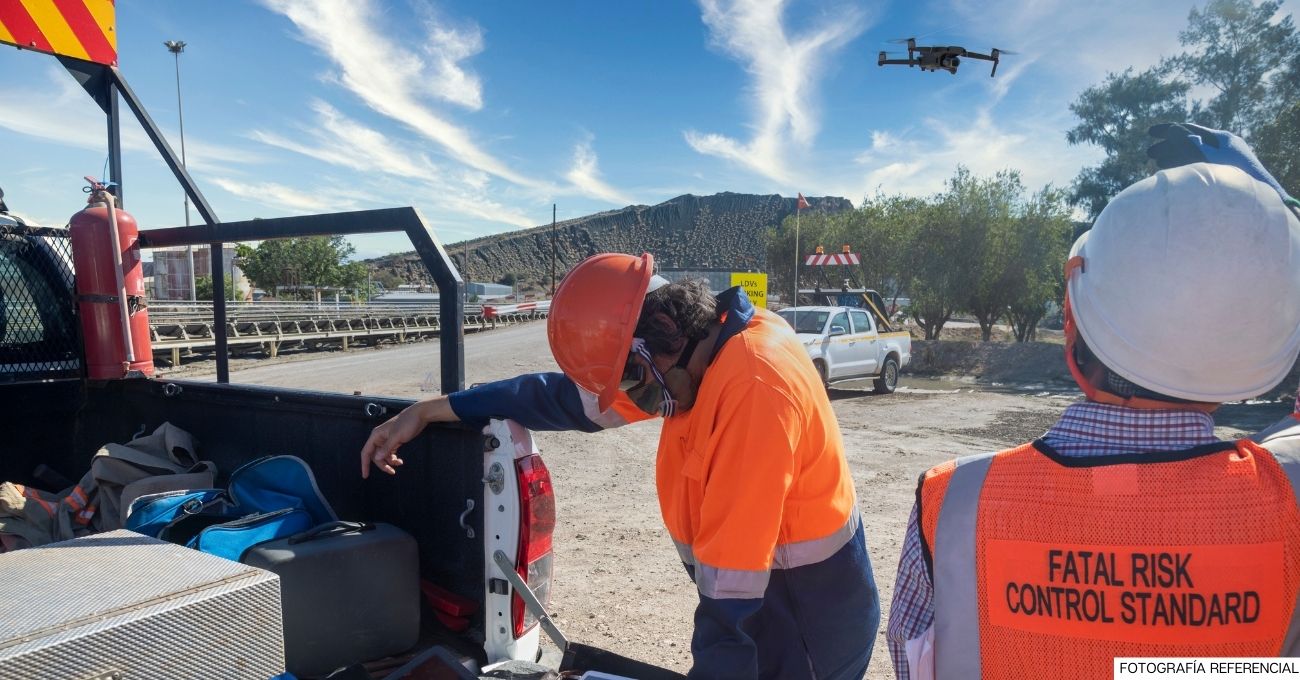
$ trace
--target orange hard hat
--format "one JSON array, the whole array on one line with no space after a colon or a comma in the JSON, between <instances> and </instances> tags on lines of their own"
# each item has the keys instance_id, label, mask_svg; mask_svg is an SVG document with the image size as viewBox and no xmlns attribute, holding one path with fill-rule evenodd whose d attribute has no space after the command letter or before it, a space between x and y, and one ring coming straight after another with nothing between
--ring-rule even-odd
<instances>
[{"instance_id":1,"label":"orange hard hat","mask_svg":"<svg viewBox=\"0 0 1300 680\"><path fill-rule=\"evenodd\" d=\"M616 253L594 255L580 263L563 279L552 301L548 322L548 338L551 350L562 371L580 387L598 396L601 411L608 409L616 397L633 340L633 336L653 273L653 256L647 253L640 256Z\"/></svg>"}]
</instances>

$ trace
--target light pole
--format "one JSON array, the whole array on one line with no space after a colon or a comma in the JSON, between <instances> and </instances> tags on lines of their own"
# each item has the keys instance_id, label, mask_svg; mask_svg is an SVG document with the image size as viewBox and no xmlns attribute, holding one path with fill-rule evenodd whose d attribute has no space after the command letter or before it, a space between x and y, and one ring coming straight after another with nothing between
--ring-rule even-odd
<instances>
[{"instance_id":1,"label":"light pole","mask_svg":"<svg viewBox=\"0 0 1300 680\"><path fill-rule=\"evenodd\" d=\"M175 58L175 65L179 126L180 124L181 163L182 167L186 167L186 159L180 77L179 64L179 57L186 47L186 43L182 41L166 41L163 43ZM186 247L189 271L190 295L192 300L196 300L196 275L194 263L193 246L188 244ZM190 226L190 217L188 193L184 193L185 226Z\"/></svg>"},{"instance_id":2,"label":"light pole","mask_svg":"<svg viewBox=\"0 0 1300 680\"><path fill-rule=\"evenodd\" d=\"M556 285L556 204L553 202L553 220L551 234L551 297L554 297Z\"/></svg>"}]
</instances>

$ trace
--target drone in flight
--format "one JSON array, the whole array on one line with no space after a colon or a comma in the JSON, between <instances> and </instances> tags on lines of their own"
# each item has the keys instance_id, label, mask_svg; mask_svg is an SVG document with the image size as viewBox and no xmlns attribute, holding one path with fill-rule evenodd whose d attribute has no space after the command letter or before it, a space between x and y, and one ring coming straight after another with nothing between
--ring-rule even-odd
<instances>
[{"instance_id":1,"label":"drone in flight","mask_svg":"<svg viewBox=\"0 0 1300 680\"><path fill-rule=\"evenodd\" d=\"M971 58L993 62L990 78L995 75L1001 55L1014 54L1014 52L992 48L990 55L970 51L960 46L917 46L915 37L891 41L899 43L906 42L908 53L907 58L889 58L885 50L879 53L878 65L906 65L910 67L920 67L922 71L932 71L945 70L953 74L956 73L962 58Z\"/></svg>"}]
</instances>

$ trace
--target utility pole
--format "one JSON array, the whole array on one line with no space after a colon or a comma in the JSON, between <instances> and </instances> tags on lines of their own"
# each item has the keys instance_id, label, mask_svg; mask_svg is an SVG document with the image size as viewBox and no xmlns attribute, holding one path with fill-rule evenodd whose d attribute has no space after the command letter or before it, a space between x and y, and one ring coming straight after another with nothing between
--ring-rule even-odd
<instances>
[{"instance_id":1,"label":"utility pole","mask_svg":"<svg viewBox=\"0 0 1300 680\"><path fill-rule=\"evenodd\" d=\"M164 42L165 47L174 55L178 106L178 114L180 129L181 153L181 166L186 167L186 159L180 74L179 67L179 57L187 44L183 41L169 41ZM196 275L192 245L186 245L189 272L190 296L191 301L196 300ZM185 225L190 227L190 210L188 193L184 192ZM210 271L216 271L216 267L211 267L212 262L210 257Z\"/></svg>"},{"instance_id":2,"label":"utility pole","mask_svg":"<svg viewBox=\"0 0 1300 680\"><path fill-rule=\"evenodd\" d=\"M551 298L555 296L556 283L556 204L553 202L553 220L551 236Z\"/></svg>"}]
</instances>

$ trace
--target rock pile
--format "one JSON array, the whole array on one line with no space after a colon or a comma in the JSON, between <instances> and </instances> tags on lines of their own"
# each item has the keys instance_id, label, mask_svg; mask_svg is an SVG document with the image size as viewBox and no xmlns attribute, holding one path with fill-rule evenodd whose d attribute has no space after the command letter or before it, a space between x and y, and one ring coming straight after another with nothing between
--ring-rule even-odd
<instances>
[{"instance_id":1,"label":"rock pile","mask_svg":"<svg viewBox=\"0 0 1300 680\"><path fill-rule=\"evenodd\" d=\"M765 265L764 232L781 224L785 217L794 213L797 199L771 195L757 195L726 192L708 196L684 195L654 206L631 206L558 223L556 230L556 269L559 276L586 257L600 252L653 253L660 267L762 269ZM466 280L495 281L512 272L523 281L549 282L551 259L551 225L544 226L448 245L447 249ZM372 261L379 271L389 271L409 283L428 283L429 277L413 252ZM812 211L832 213L852 209L852 204L842 197L808 198Z\"/></svg>"}]
</instances>

